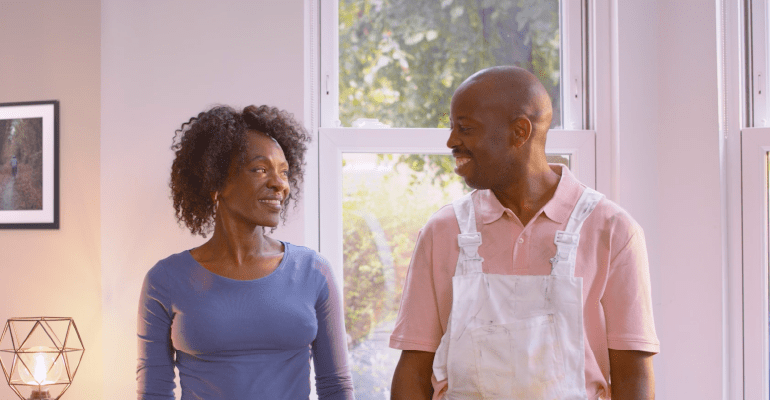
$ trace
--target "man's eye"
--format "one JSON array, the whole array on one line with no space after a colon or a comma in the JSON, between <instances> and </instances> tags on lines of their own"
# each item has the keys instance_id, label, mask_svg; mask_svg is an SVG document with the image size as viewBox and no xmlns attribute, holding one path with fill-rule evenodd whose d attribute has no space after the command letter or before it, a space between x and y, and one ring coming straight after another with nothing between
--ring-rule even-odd
<instances>
[{"instance_id":1,"label":"man's eye","mask_svg":"<svg viewBox=\"0 0 770 400\"><path fill-rule=\"evenodd\" d=\"M253 172L266 172L266 169L261 167L258 167L251 170Z\"/></svg>"}]
</instances>

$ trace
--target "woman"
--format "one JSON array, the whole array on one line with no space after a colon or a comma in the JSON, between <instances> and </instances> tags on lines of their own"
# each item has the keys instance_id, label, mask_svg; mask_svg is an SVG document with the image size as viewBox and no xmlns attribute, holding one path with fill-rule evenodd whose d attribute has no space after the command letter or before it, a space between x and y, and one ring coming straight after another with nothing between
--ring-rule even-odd
<instances>
[{"instance_id":1,"label":"woman","mask_svg":"<svg viewBox=\"0 0 770 400\"><path fill-rule=\"evenodd\" d=\"M303 172L305 145L309 138L304 129L287 112L266 106L248 106L240 113L228 107L216 107L183 124L173 147L176 153L172 168L170 185L177 219L194 233L204 236L213 229L212 237L202 246L176 254L158 262L147 274L141 294L138 323L139 351L137 378L139 399L173 399L174 365L179 371L183 399L307 399L310 393L309 360L314 360L317 390L320 399L353 399L353 391L348 365L341 301L328 262L312 250L276 240L264 234L265 227L274 228L286 217L288 205L297 200Z\"/></svg>"}]
</instances>

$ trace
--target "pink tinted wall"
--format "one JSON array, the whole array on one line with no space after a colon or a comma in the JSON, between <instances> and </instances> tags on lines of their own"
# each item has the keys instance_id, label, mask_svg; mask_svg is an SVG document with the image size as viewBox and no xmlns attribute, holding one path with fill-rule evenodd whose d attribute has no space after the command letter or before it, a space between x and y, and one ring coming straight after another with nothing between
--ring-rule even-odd
<instances>
[{"instance_id":1,"label":"pink tinted wall","mask_svg":"<svg viewBox=\"0 0 770 400\"><path fill-rule=\"evenodd\" d=\"M136 337L136 317L139 292L144 275L160 258L202 244L204 239L193 237L175 221L168 186L170 167L174 155L170 149L174 132L184 121L217 103L241 107L251 104L270 104L286 109L301 119L304 111L303 1L246 0L221 2L197 0L151 1L132 2L104 0L102 4L102 103L101 180L103 297L104 307L105 359L104 390L106 399L135 399ZM275 237L302 245L304 236L302 207L289 216L289 223L274 233Z\"/></svg>"},{"instance_id":2,"label":"pink tinted wall","mask_svg":"<svg viewBox=\"0 0 770 400\"><path fill-rule=\"evenodd\" d=\"M656 326L661 345L661 353L654 357L658 399L722 399L722 339L722 241L720 181L717 32L718 2L695 0L617 0L619 45L620 164L619 201L640 223L645 230L650 258Z\"/></svg>"},{"instance_id":3,"label":"pink tinted wall","mask_svg":"<svg viewBox=\"0 0 770 400\"><path fill-rule=\"evenodd\" d=\"M60 230L0 230L0 323L5 324L8 317L65 316L74 318L86 349L82 363L73 384L63 398L102 399L102 318L101 299L99 158L100 86L100 2L96 0L81 0L69 2L42 0L33 2L3 1L0 5L0 102L60 100ZM16 398L3 378L0 382L0 399Z\"/></svg>"}]
</instances>

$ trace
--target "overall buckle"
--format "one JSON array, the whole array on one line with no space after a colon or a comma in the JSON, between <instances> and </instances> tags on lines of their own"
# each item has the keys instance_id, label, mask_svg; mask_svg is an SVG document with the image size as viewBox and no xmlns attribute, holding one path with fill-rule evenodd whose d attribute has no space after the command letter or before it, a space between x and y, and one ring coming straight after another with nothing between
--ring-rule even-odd
<instances>
[{"instance_id":1,"label":"overall buckle","mask_svg":"<svg viewBox=\"0 0 770 400\"><path fill-rule=\"evenodd\" d=\"M580 233L572 233L564 231L557 231L554 239L554 243L558 246L559 245L566 245L577 246L580 237Z\"/></svg>"},{"instance_id":2,"label":"overall buckle","mask_svg":"<svg viewBox=\"0 0 770 400\"><path fill-rule=\"evenodd\" d=\"M478 248L482 243L481 236L479 232L473 232L475 233L458 234L458 244L460 248L467 247L474 247Z\"/></svg>"},{"instance_id":3,"label":"overall buckle","mask_svg":"<svg viewBox=\"0 0 770 400\"><path fill-rule=\"evenodd\" d=\"M484 261L478 254L478 249L482 242L480 232L473 232L475 233L458 234L458 244L460 248L460 256L462 260L469 261Z\"/></svg>"}]
</instances>

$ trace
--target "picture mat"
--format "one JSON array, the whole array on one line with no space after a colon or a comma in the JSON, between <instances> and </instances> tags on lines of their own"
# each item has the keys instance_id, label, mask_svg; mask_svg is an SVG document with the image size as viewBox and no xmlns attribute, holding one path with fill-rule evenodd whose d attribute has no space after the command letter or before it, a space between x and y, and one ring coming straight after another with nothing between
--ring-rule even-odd
<instances>
[{"instance_id":1,"label":"picture mat","mask_svg":"<svg viewBox=\"0 0 770 400\"><path fill-rule=\"evenodd\" d=\"M43 180L42 184L43 202L42 210L6 210L0 211L0 224L54 223L54 155L55 151L54 140L54 104L41 104L38 105L0 106L0 119L10 119L43 118L42 129L42 160Z\"/></svg>"}]
</instances>

